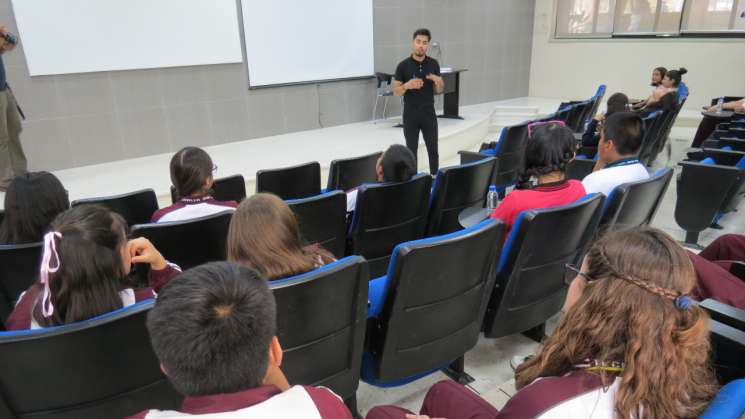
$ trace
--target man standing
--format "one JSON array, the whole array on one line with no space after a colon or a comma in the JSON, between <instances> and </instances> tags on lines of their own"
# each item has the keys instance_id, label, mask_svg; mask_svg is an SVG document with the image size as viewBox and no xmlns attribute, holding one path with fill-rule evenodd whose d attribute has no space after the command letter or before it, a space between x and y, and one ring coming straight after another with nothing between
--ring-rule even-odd
<instances>
[{"instance_id":1,"label":"man standing","mask_svg":"<svg viewBox=\"0 0 745 419\"><path fill-rule=\"evenodd\" d=\"M437 118L434 107L434 92L441 93L444 89L444 82L440 74L440 68L438 62L426 55L431 37L430 31L426 29L418 29L413 33L412 52L411 56L399 63L396 70L393 83L393 91L395 95L404 97L404 108L403 112L404 134L407 146L416 158L420 130L424 139L428 154L430 171L433 175L437 173L439 166Z\"/></svg>"},{"instance_id":2,"label":"man standing","mask_svg":"<svg viewBox=\"0 0 745 419\"><path fill-rule=\"evenodd\" d=\"M21 118L15 99L7 84L5 68L2 58L2 54L13 50L17 43L17 38L8 32L5 26L0 25L0 191L5 191L13 178L27 171L27 163L25 155L20 144Z\"/></svg>"}]
</instances>

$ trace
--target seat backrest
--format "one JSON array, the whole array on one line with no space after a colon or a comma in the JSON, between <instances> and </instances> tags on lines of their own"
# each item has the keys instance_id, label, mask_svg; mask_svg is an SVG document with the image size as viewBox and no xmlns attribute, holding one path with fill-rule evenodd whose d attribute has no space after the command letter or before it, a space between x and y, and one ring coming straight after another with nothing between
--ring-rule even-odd
<instances>
[{"instance_id":1,"label":"seat backrest","mask_svg":"<svg viewBox=\"0 0 745 419\"><path fill-rule=\"evenodd\" d=\"M463 209L470 207L483 205L493 173L495 162L495 158L489 157L476 162L439 169L430 200L429 220L426 234L429 236L445 234L463 229L458 221L458 216Z\"/></svg>"},{"instance_id":2,"label":"seat backrest","mask_svg":"<svg viewBox=\"0 0 745 419\"><path fill-rule=\"evenodd\" d=\"M606 200L600 224L604 230L622 227L629 228L650 224L659 206L673 176L673 170L669 168L660 170L648 179L622 184L613 189Z\"/></svg>"},{"instance_id":3,"label":"seat backrest","mask_svg":"<svg viewBox=\"0 0 745 419\"><path fill-rule=\"evenodd\" d=\"M521 212L511 230L500 257L495 290L486 315L484 331L487 337L499 337L527 330L542 324L549 318L559 312L564 303L567 287L564 281L564 267L566 263L576 263L595 234L602 210L604 198L603 194L591 194L569 205Z\"/></svg>"},{"instance_id":4,"label":"seat backrest","mask_svg":"<svg viewBox=\"0 0 745 419\"><path fill-rule=\"evenodd\" d=\"M351 256L304 274L284 279L270 281L269 285L273 291L277 304L277 334L284 351L282 369L290 383L328 387L346 400L354 395L359 381L366 320L369 276L365 260L358 256Z\"/></svg>"},{"instance_id":5,"label":"seat backrest","mask_svg":"<svg viewBox=\"0 0 745 419\"><path fill-rule=\"evenodd\" d=\"M423 237L426 227L428 207L432 179L429 174L419 174L406 182L363 185L359 189L357 201L349 232L352 253L364 256L370 265L371 277L380 276L386 271L392 250L397 244Z\"/></svg>"},{"instance_id":6,"label":"seat backrest","mask_svg":"<svg viewBox=\"0 0 745 419\"><path fill-rule=\"evenodd\" d=\"M592 118L597 114L598 110L606 92L606 85L602 84L598 86L595 94L592 99L593 103L588 114L588 118Z\"/></svg>"},{"instance_id":7,"label":"seat backrest","mask_svg":"<svg viewBox=\"0 0 745 419\"><path fill-rule=\"evenodd\" d=\"M5 215L3 210L0 210L0 224L2 223L5 216Z\"/></svg>"},{"instance_id":8,"label":"seat backrest","mask_svg":"<svg viewBox=\"0 0 745 419\"><path fill-rule=\"evenodd\" d=\"M738 151L745 151L745 140L731 137L721 137L718 141L720 148L728 146L733 150Z\"/></svg>"},{"instance_id":9,"label":"seat backrest","mask_svg":"<svg viewBox=\"0 0 745 419\"><path fill-rule=\"evenodd\" d=\"M510 186L516 183L519 172L523 164L524 151L528 134L527 124L529 123L525 122L521 124L505 127L503 132L497 145L495 171L492 183L499 188Z\"/></svg>"},{"instance_id":10,"label":"seat backrest","mask_svg":"<svg viewBox=\"0 0 745 419\"><path fill-rule=\"evenodd\" d=\"M721 207L729 192L736 181L741 171L735 167L708 164L689 161L684 161L679 163L683 168L677 179L677 196L674 215L677 223L686 231L699 232L709 227L715 215Z\"/></svg>"},{"instance_id":11,"label":"seat backrest","mask_svg":"<svg viewBox=\"0 0 745 419\"><path fill-rule=\"evenodd\" d=\"M0 333L0 396L15 418L121 418L149 408L172 409L179 407L181 397L173 389L161 371L159 362L152 349L145 323L147 313L153 305L153 300L148 300L86 321L45 329Z\"/></svg>"},{"instance_id":12,"label":"seat backrest","mask_svg":"<svg viewBox=\"0 0 745 419\"><path fill-rule=\"evenodd\" d=\"M732 381L720 389L716 397L712 401L707 409L698 419L717 419L742 418L745 413L745 386L745 379L741 379Z\"/></svg>"},{"instance_id":13,"label":"seat backrest","mask_svg":"<svg viewBox=\"0 0 745 419\"><path fill-rule=\"evenodd\" d=\"M435 369L447 365L473 347L477 342L486 306L494 284L494 269L506 229L500 220L488 220L456 233L399 244L394 250L388 273L387 297L368 339L374 344L370 351L378 361L374 375L381 382L398 380Z\"/></svg>"},{"instance_id":14,"label":"seat backrest","mask_svg":"<svg viewBox=\"0 0 745 419\"><path fill-rule=\"evenodd\" d=\"M336 190L313 197L286 201L297 217L303 238L310 244L318 243L325 249L334 254L337 259L344 256L346 240L346 193Z\"/></svg>"},{"instance_id":15,"label":"seat backrest","mask_svg":"<svg viewBox=\"0 0 745 419\"><path fill-rule=\"evenodd\" d=\"M38 278L40 264L42 253L42 243L30 243L32 244L9 245L0 245L0 321L4 323L7 317L13 309L16 301L21 293L27 290Z\"/></svg>"},{"instance_id":16,"label":"seat backrest","mask_svg":"<svg viewBox=\"0 0 745 419\"><path fill-rule=\"evenodd\" d=\"M211 195L215 200L222 201L234 201L239 203L247 196L245 180L243 176L239 174L214 180ZM181 198L173 185L170 189L172 203L178 202Z\"/></svg>"},{"instance_id":17,"label":"seat backrest","mask_svg":"<svg viewBox=\"0 0 745 419\"><path fill-rule=\"evenodd\" d=\"M567 166L566 173L566 177L569 179L582 180L593 171L596 161L590 158L574 158Z\"/></svg>"},{"instance_id":18,"label":"seat backrest","mask_svg":"<svg viewBox=\"0 0 745 419\"><path fill-rule=\"evenodd\" d=\"M228 230L233 211L228 210L212 215L183 221L136 225L132 227L131 237L144 237L151 241L164 257L170 262L178 264L184 270L212 261L224 261L226 257L226 244Z\"/></svg>"},{"instance_id":19,"label":"seat backrest","mask_svg":"<svg viewBox=\"0 0 745 419\"><path fill-rule=\"evenodd\" d=\"M333 160L330 165L329 174L327 184L327 189L332 190L337 189L347 191L365 183L373 183L377 181L376 170L376 164L383 152L377 152L354 158Z\"/></svg>"},{"instance_id":20,"label":"seat backrest","mask_svg":"<svg viewBox=\"0 0 745 419\"><path fill-rule=\"evenodd\" d=\"M737 379L745 378L745 357L741 355L745 352L745 332L711 319L710 324L710 336L712 351L712 363L716 372L720 384L725 384Z\"/></svg>"},{"instance_id":21,"label":"seat backrest","mask_svg":"<svg viewBox=\"0 0 745 419\"><path fill-rule=\"evenodd\" d=\"M72 207L89 204L101 205L121 215L129 226L137 224L142 224L150 222L153 213L158 210L158 204L156 195L153 189L145 189L139 191L113 196L76 200L71 203Z\"/></svg>"},{"instance_id":22,"label":"seat backrest","mask_svg":"<svg viewBox=\"0 0 745 419\"><path fill-rule=\"evenodd\" d=\"M644 128L644 132L641 145L639 151L639 157L642 162L647 165L649 164L654 149L664 127L666 117L669 117L669 112L660 111L656 111L651 113L643 118Z\"/></svg>"},{"instance_id":23,"label":"seat backrest","mask_svg":"<svg viewBox=\"0 0 745 419\"><path fill-rule=\"evenodd\" d=\"M320 164L316 161L295 166L277 169L261 170L256 173L256 192L259 193L263 192L272 193L278 196L282 199L295 199L308 197L320 194Z\"/></svg>"}]
</instances>

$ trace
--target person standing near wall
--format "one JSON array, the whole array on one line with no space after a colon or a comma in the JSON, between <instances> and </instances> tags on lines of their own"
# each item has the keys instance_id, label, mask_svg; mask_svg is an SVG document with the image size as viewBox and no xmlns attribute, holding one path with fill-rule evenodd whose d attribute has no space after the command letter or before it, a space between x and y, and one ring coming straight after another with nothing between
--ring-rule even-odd
<instances>
[{"instance_id":1,"label":"person standing near wall","mask_svg":"<svg viewBox=\"0 0 745 419\"><path fill-rule=\"evenodd\" d=\"M404 97L404 107L403 114L404 134L407 146L416 158L420 131L424 139L428 154L430 174L436 174L439 167L438 140L438 125L434 105L434 93L442 93L444 89L444 82L440 74L439 63L434 59L426 55L431 37L430 30L422 28L414 32L412 44L412 54L407 58L398 64L393 81L393 91L395 95Z\"/></svg>"},{"instance_id":2,"label":"person standing near wall","mask_svg":"<svg viewBox=\"0 0 745 419\"><path fill-rule=\"evenodd\" d=\"M4 192L14 177L26 173L27 169L27 161L20 142L21 122L21 115L15 99L6 81L6 73L2 55L14 49L17 44L16 36L8 32L4 25L0 25L0 191Z\"/></svg>"}]
</instances>

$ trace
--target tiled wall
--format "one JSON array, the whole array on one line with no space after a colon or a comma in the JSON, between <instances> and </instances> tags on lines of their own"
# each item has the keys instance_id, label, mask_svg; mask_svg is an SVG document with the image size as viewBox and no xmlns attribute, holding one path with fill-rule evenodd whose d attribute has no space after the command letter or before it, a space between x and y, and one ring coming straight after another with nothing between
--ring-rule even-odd
<instances>
[{"instance_id":1,"label":"tiled wall","mask_svg":"<svg viewBox=\"0 0 745 419\"><path fill-rule=\"evenodd\" d=\"M26 115L22 140L32 170L55 170L173 151L185 145L205 146L370 119L375 95L373 80L364 80L262 89L249 91L244 64L236 64L52 76L29 77L21 46L4 57L9 81ZM532 43L534 0L374 0L375 62L377 71L393 72L397 62L408 56L412 31L421 25L430 28L434 40L442 44L442 66L469 68L462 78L462 105L527 95ZM17 33L10 0L0 0L0 21ZM391 100L393 114L400 111L397 100ZM361 47L360 54L369 53Z\"/></svg>"}]
</instances>

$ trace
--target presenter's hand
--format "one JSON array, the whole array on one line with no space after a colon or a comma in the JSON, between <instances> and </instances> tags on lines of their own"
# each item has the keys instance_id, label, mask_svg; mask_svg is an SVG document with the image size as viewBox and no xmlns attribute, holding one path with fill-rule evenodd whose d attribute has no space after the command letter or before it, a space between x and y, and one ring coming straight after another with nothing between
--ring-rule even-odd
<instances>
[{"instance_id":1,"label":"presenter's hand","mask_svg":"<svg viewBox=\"0 0 745 419\"><path fill-rule=\"evenodd\" d=\"M405 82L404 86L407 90L411 90L412 89L417 90L422 88L424 83L422 79L415 78L410 80L406 83Z\"/></svg>"},{"instance_id":2,"label":"presenter's hand","mask_svg":"<svg viewBox=\"0 0 745 419\"><path fill-rule=\"evenodd\" d=\"M434 74L428 74L426 77L427 79L432 81L436 84L442 84L443 82L443 78Z\"/></svg>"}]
</instances>

